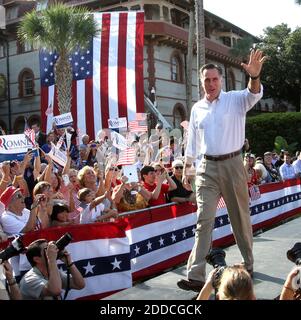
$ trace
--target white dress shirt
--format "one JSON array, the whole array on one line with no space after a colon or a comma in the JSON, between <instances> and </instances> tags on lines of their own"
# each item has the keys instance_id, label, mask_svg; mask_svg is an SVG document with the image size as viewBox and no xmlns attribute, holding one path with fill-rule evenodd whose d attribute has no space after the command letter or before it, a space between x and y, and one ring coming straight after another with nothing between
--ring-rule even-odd
<instances>
[{"instance_id":1,"label":"white dress shirt","mask_svg":"<svg viewBox=\"0 0 301 320\"><path fill-rule=\"evenodd\" d=\"M293 165L294 169L296 174L300 174L301 172L301 160L299 159L298 159L294 161L292 165Z\"/></svg>"},{"instance_id":2,"label":"white dress shirt","mask_svg":"<svg viewBox=\"0 0 301 320\"><path fill-rule=\"evenodd\" d=\"M293 166L293 165L285 163L284 163L280 166L279 170L281 177L284 180L292 179L296 177L295 170Z\"/></svg>"},{"instance_id":3,"label":"white dress shirt","mask_svg":"<svg viewBox=\"0 0 301 320\"><path fill-rule=\"evenodd\" d=\"M226 92L221 91L218 98L211 102L204 98L193 105L191 112L188 133L188 141L185 156L187 162L190 163L196 159L196 169L204 154L209 155L217 156L235 152L242 148L245 138L245 126L246 112L252 108L261 98L263 94L263 89L261 85L260 93L254 94L247 88L243 90Z\"/></svg>"}]
</instances>

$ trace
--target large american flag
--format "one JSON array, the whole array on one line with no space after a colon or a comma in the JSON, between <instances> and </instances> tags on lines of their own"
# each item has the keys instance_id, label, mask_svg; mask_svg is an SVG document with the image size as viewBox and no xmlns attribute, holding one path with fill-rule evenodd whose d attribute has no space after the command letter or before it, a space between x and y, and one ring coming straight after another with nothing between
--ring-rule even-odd
<instances>
[{"instance_id":1,"label":"large american flag","mask_svg":"<svg viewBox=\"0 0 301 320\"><path fill-rule=\"evenodd\" d=\"M89 48L77 51L69 58L73 68L72 101L71 110L74 122L74 127L94 138L99 130L108 127L108 119L112 118L127 117L128 121L134 120L136 112L144 112L143 64L144 26L144 12L128 12L94 13L94 17L101 32L98 36L94 38ZM52 117L59 114L54 77L54 64L58 57L57 53L41 51L40 56L41 91L41 102L42 126L43 130L50 129L52 125ZM49 106L53 106L53 115L45 112Z\"/></svg>"}]
</instances>

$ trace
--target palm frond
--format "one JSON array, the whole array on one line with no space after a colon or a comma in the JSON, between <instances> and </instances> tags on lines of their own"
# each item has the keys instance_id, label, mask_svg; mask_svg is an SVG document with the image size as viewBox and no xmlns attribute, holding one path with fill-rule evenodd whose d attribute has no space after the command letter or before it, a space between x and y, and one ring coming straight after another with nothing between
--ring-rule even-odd
<instances>
[{"instance_id":1,"label":"palm frond","mask_svg":"<svg viewBox=\"0 0 301 320\"><path fill-rule=\"evenodd\" d=\"M19 39L24 42L28 42L34 44L38 47L47 49L52 51L63 52L66 54L70 54L78 47L86 47L87 44L97 32L97 26L92 16L86 8L67 7L67 6L61 3L57 3L38 13L35 11L26 14L19 27L18 32Z\"/></svg>"}]
</instances>

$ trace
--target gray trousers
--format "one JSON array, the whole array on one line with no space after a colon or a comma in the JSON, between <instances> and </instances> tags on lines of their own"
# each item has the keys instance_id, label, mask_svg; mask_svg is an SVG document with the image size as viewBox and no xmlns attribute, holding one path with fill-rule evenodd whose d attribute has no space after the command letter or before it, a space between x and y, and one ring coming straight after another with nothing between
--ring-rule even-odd
<instances>
[{"instance_id":1,"label":"gray trousers","mask_svg":"<svg viewBox=\"0 0 301 320\"><path fill-rule=\"evenodd\" d=\"M198 208L197 215L198 218L194 246L189 257L187 265L187 278L192 280L205 281L206 275L206 262L205 258L211 248L212 240L212 233L215 220L217 205L221 195L222 195L226 204L235 239L247 269L253 268L253 255L252 251L253 243L252 227L250 219L249 206L249 197L247 183L247 174L244 167L241 155L236 156L236 157L222 161L213 161L203 159L196 178L196 195Z\"/></svg>"}]
</instances>

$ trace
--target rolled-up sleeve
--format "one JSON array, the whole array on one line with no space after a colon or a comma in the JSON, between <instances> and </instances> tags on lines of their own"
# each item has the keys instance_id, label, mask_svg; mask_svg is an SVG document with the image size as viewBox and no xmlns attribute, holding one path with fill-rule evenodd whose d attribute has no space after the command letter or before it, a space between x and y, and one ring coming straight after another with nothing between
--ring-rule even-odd
<instances>
[{"instance_id":1,"label":"rolled-up sleeve","mask_svg":"<svg viewBox=\"0 0 301 320\"><path fill-rule=\"evenodd\" d=\"M195 117L195 107L193 107L191 113L189 125L188 130L187 144L185 152L185 162L187 163L191 163L196 159L197 155L196 145L197 145L196 141L197 137L196 136Z\"/></svg>"}]
</instances>

